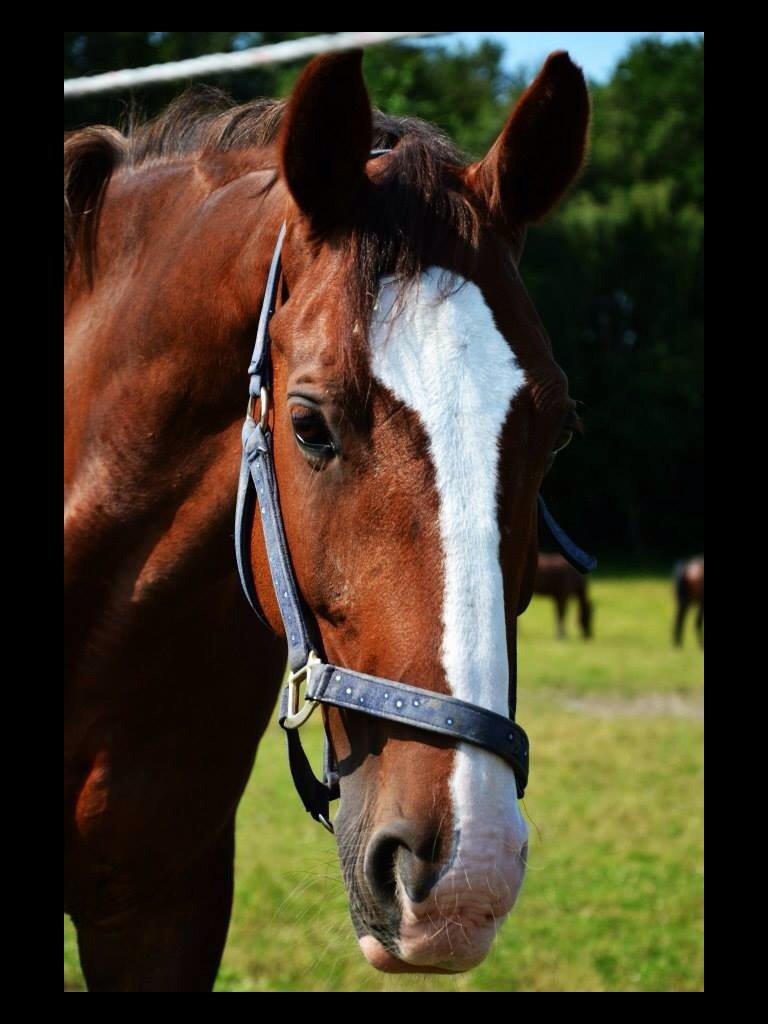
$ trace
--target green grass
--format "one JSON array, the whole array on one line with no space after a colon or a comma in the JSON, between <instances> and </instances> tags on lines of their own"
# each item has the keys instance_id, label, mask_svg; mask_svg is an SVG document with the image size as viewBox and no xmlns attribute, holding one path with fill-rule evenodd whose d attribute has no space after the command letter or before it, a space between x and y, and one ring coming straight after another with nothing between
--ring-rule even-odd
<instances>
[{"instance_id":1,"label":"green grass","mask_svg":"<svg viewBox=\"0 0 768 1024\"><path fill-rule=\"evenodd\" d=\"M606 575L592 581L596 637L588 644L578 638L570 612L567 641L555 641L552 602L536 598L519 623L519 718L531 739L532 775L524 806L531 823L529 868L521 896L484 964L460 976L385 976L367 966L356 946L332 838L306 816L291 786L282 736L274 722L261 743L251 783L239 810L235 907L216 991L700 991L703 987L702 655L687 632L684 650L671 648L672 585L667 577ZM65 919L65 986L71 990L83 988L72 927ZM321 734L317 716L306 725L306 743L319 770Z\"/></svg>"}]
</instances>

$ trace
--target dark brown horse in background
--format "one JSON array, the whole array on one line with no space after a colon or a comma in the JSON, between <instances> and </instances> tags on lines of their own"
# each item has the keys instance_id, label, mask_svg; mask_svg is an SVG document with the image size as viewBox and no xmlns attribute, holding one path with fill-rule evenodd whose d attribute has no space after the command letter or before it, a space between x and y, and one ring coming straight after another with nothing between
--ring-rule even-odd
<instances>
[{"instance_id":1,"label":"dark brown horse in background","mask_svg":"<svg viewBox=\"0 0 768 1024\"><path fill-rule=\"evenodd\" d=\"M679 561L674 567L674 587L676 602L676 612L673 629L673 643L677 646L682 646L684 621L691 606L698 606L695 621L695 627L699 644L703 647L704 599L704 556L700 555L686 561Z\"/></svg>"},{"instance_id":2,"label":"dark brown horse in background","mask_svg":"<svg viewBox=\"0 0 768 1024\"><path fill-rule=\"evenodd\" d=\"M587 595L587 582L585 576L575 570L562 555L540 553L534 585L534 594L553 598L555 606L557 636L561 639L565 639L565 618L569 601L573 597L578 604L579 614L579 623L584 639L592 638L593 606Z\"/></svg>"},{"instance_id":3,"label":"dark brown horse in background","mask_svg":"<svg viewBox=\"0 0 768 1024\"><path fill-rule=\"evenodd\" d=\"M527 225L543 217L573 181L583 162L590 107L583 77L565 53L554 54L520 100L485 159L469 165L445 138L422 122L372 113L357 52L314 60L286 102L265 101L205 111L189 98L127 136L105 127L83 129L66 140L65 424L67 664L65 754L66 896L89 989L109 991L205 991L214 985L231 912L235 815L284 673L285 643L260 529L254 525L250 559L256 593L271 629L259 624L241 594L232 551L233 516L248 363L271 255L282 222L287 223L280 292L271 328L273 372L269 415L282 514L293 570L326 661L455 696L504 714L515 669L517 617L530 599L537 562L536 497L550 459L574 414L564 375L518 273ZM459 971L481 961L518 893L524 872L527 836L510 767L490 752L406 726L330 708L322 715L341 775L336 837L353 920L363 954L381 970Z\"/></svg>"}]
</instances>

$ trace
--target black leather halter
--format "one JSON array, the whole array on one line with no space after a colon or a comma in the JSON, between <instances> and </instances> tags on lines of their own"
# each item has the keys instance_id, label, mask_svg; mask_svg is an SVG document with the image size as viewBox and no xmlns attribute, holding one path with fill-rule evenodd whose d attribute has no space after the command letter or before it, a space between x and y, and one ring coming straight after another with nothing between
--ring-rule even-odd
<instances>
[{"instance_id":1,"label":"black leather halter","mask_svg":"<svg viewBox=\"0 0 768 1024\"><path fill-rule=\"evenodd\" d=\"M300 742L298 729L320 703L348 709L477 745L498 755L514 769L518 797L523 798L528 776L529 746L525 732L514 720L516 679L510 682L510 718L474 704L397 681L386 680L323 662L317 654L320 640L313 642L291 564L284 532L273 461L271 432L267 424L271 381L269 323L275 306L285 223L279 233L267 281L249 373L249 402L242 434L243 447L236 510L235 533L236 557L241 584L252 609L267 627L256 596L250 564L250 540L253 517L258 506L273 585L286 633L290 678L282 694L279 721L287 734L289 762L295 786L307 811L330 831L329 802L339 796L338 776L326 737L323 782L315 778ZM582 573L591 570L596 562L574 545L557 525L539 496L540 519L566 558ZM253 419L255 400L260 400L260 421ZM304 703L299 702L300 684L306 683Z\"/></svg>"}]
</instances>

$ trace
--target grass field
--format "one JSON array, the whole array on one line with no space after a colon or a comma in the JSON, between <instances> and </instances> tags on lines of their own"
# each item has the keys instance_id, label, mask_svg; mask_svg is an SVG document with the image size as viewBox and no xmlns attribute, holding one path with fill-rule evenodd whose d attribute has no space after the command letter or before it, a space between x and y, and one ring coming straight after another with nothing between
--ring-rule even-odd
<instances>
[{"instance_id":1,"label":"grass field","mask_svg":"<svg viewBox=\"0 0 768 1024\"><path fill-rule=\"evenodd\" d=\"M519 720L530 736L532 771L524 807L531 826L529 868L521 895L485 963L467 974L455 976L386 976L367 966L357 948L331 836L308 818L292 788L281 733L274 722L261 744L251 782L239 810L235 906L229 936L216 991L702 991L703 987L703 786L702 654L688 631L683 650L671 648L672 589L669 577L602 573L593 578L596 638L588 644L577 638L573 608L569 611L568 641L555 641L552 602L537 597L519 623ZM83 989L72 927L65 918L65 989ZM306 742L319 772L322 739L317 715L306 726Z\"/></svg>"}]
</instances>

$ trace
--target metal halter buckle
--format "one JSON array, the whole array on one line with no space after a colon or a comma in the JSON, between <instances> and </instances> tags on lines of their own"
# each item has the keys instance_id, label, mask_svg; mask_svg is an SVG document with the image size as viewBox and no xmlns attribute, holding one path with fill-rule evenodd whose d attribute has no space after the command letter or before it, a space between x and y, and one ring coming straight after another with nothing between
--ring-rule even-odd
<instances>
[{"instance_id":1,"label":"metal halter buckle","mask_svg":"<svg viewBox=\"0 0 768 1024\"><path fill-rule=\"evenodd\" d=\"M259 424L263 431L266 425L269 408L269 393L266 387L262 386L260 389L260 413ZM247 417L253 420L254 405L256 396L250 394L247 407Z\"/></svg>"},{"instance_id":2,"label":"metal halter buckle","mask_svg":"<svg viewBox=\"0 0 768 1024\"><path fill-rule=\"evenodd\" d=\"M305 665L289 675L288 686L288 713L283 723L284 729L297 729L308 719L320 702L305 698L304 705L300 708L300 687L302 682L308 681L312 667L322 663L314 651L310 651Z\"/></svg>"}]
</instances>

